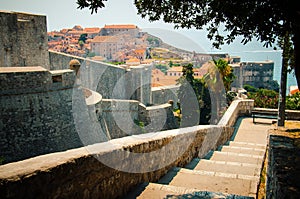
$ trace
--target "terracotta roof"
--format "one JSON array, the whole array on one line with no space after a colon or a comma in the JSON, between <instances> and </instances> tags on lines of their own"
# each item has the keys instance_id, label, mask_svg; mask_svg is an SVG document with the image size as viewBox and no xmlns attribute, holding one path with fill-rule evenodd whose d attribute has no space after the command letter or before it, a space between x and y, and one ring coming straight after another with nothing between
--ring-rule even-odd
<instances>
[{"instance_id":1,"label":"terracotta roof","mask_svg":"<svg viewBox=\"0 0 300 199\"><path fill-rule=\"evenodd\" d=\"M134 52L138 54L144 54L146 50L147 49L136 49Z\"/></svg>"},{"instance_id":2,"label":"terracotta roof","mask_svg":"<svg viewBox=\"0 0 300 199\"><path fill-rule=\"evenodd\" d=\"M300 92L299 89L294 89L296 90L293 90L289 93L292 95L293 95L298 92Z\"/></svg>"},{"instance_id":3,"label":"terracotta roof","mask_svg":"<svg viewBox=\"0 0 300 199\"><path fill-rule=\"evenodd\" d=\"M82 31L72 30L74 31L69 31L68 34L79 34L77 35L81 34L85 34L88 32Z\"/></svg>"},{"instance_id":4,"label":"terracotta roof","mask_svg":"<svg viewBox=\"0 0 300 199\"><path fill-rule=\"evenodd\" d=\"M100 32L101 29L97 27L92 27L94 28L85 28L84 31L89 33L93 32L91 33L96 32Z\"/></svg>"},{"instance_id":5,"label":"terracotta roof","mask_svg":"<svg viewBox=\"0 0 300 199\"><path fill-rule=\"evenodd\" d=\"M135 29L138 27L136 25L128 24L125 24L121 25L105 25L104 28L111 29Z\"/></svg>"}]
</instances>

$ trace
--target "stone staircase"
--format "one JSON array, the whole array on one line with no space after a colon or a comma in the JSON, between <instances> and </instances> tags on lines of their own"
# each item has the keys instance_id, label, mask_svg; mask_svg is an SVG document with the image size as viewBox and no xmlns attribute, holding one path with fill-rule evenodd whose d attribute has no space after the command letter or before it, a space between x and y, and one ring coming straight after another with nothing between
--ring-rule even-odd
<instances>
[{"instance_id":1,"label":"stone staircase","mask_svg":"<svg viewBox=\"0 0 300 199\"><path fill-rule=\"evenodd\" d=\"M158 198L256 198L262 168L267 144L267 130L272 127L270 124L253 124L250 118L244 118L241 122L234 139L223 146L209 154L203 159L196 158L190 163L183 168L174 167L163 177L156 183L143 183L125 198L137 198L141 199Z\"/></svg>"}]
</instances>

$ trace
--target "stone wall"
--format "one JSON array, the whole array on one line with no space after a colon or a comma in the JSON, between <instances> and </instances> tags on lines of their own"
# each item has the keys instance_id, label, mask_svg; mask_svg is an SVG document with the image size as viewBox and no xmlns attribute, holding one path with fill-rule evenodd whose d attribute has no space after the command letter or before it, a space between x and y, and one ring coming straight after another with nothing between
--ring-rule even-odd
<instances>
[{"instance_id":1,"label":"stone wall","mask_svg":"<svg viewBox=\"0 0 300 199\"><path fill-rule=\"evenodd\" d=\"M65 69L69 69L69 63L72 59L76 59L81 62L80 74L81 82L84 86L92 90L96 91L102 95L104 99L120 99L137 100L141 102L146 105L150 103L151 93L151 65L134 66L128 69L102 62L95 61L66 54L52 51L49 51L50 63L50 67L52 70Z\"/></svg>"},{"instance_id":2,"label":"stone wall","mask_svg":"<svg viewBox=\"0 0 300 199\"><path fill-rule=\"evenodd\" d=\"M251 111L254 107L254 100L234 100L229 107L219 122L218 125L225 126L234 126L235 123L238 117L243 116L249 116L251 115Z\"/></svg>"},{"instance_id":3,"label":"stone wall","mask_svg":"<svg viewBox=\"0 0 300 199\"><path fill-rule=\"evenodd\" d=\"M299 132L297 137L291 133L281 133L281 135L277 133L278 134L271 134L269 137L268 160L267 171L267 178L266 197L267 199L276 198L300 198L300 175L299 170L300 158L300 144Z\"/></svg>"},{"instance_id":4,"label":"stone wall","mask_svg":"<svg viewBox=\"0 0 300 199\"><path fill-rule=\"evenodd\" d=\"M207 134L213 134L218 135L221 130L222 135L216 145L211 146L211 150L215 148L225 140L228 140L232 133L232 128L212 126L199 126L178 130L173 130L157 133L147 138L143 135L132 136L94 145L84 148L75 149L63 152L40 156L22 161L0 166L0 197L3 198L108 198L117 198L125 195L133 187L142 182L155 182L165 174L171 168L175 166L183 166L197 156ZM125 172L134 169L140 170L140 172ZM138 156L134 154L143 154Z\"/></svg>"},{"instance_id":5,"label":"stone wall","mask_svg":"<svg viewBox=\"0 0 300 199\"><path fill-rule=\"evenodd\" d=\"M15 12L10 12L0 11L0 67L31 66L42 66L49 70L49 58L47 50L48 48L47 41L47 37L46 16Z\"/></svg>"},{"instance_id":6,"label":"stone wall","mask_svg":"<svg viewBox=\"0 0 300 199\"><path fill-rule=\"evenodd\" d=\"M210 151L227 142L233 134L233 128L224 126L220 122L217 126L211 125L205 125L138 135L129 136L113 140L63 152L44 155L21 161L0 166L0 197L3 198L73 198L118 198L123 196L138 184L142 182L155 182L168 172L169 169L175 166L183 166L191 161L194 157L203 157ZM222 117L229 117L221 120L226 123L225 121L236 122L232 120L238 115L247 113L248 103L240 101L231 105L242 112L231 111L231 114L226 114Z\"/></svg>"},{"instance_id":7,"label":"stone wall","mask_svg":"<svg viewBox=\"0 0 300 199\"><path fill-rule=\"evenodd\" d=\"M65 150L82 146L82 144L76 130L74 122L74 106L81 107L84 103L84 96L82 92L78 87L74 87L75 77L74 72L70 70L50 72L41 67L4 67L0 69L0 128L0 157L4 158L5 162L17 161L42 154Z\"/></svg>"},{"instance_id":8,"label":"stone wall","mask_svg":"<svg viewBox=\"0 0 300 199\"><path fill-rule=\"evenodd\" d=\"M123 137L132 135L143 134L150 132L156 132L160 131L173 129L178 128L178 123L174 115L170 104L166 104L154 106L147 107L138 101L134 100L103 99L100 103L96 104L95 109L97 118L109 140Z\"/></svg>"},{"instance_id":9,"label":"stone wall","mask_svg":"<svg viewBox=\"0 0 300 199\"><path fill-rule=\"evenodd\" d=\"M171 86L154 87L151 89L152 95L152 104L161 104L168 103L170 99L171 100L174 102L174 108L177 108L177 104L178 100L177 93L179 89L180 86L178 85L173 85Z\"/></svg>"}]
</instances>

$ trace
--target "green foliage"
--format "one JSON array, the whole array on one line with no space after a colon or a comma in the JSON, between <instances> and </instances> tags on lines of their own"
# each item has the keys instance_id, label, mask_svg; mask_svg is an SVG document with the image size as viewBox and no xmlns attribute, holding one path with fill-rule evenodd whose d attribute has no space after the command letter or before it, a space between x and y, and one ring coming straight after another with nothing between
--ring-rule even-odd
<instances>
[{"instance_id":1,"label":"green foliage","mask_svg":"<svg viewBox=\"0 0 300 199\"><path fill-rule=\"evenodd\" d=\"M147 38L148 43L152 46L155 47L159 46L159 40L156 38L149 36Z\"/></svg>"},{"instance_id":2,"label":"green foliage","mask_svg":"<svg viewBox=\"0 0 300 199\"><path fill-rule=\"evenodd\" d=\"M271 90L278 92L279 92L279 85L277 81L273 80L266 82L263 83L263 87L266 89Z\"/></svg>"},{"instance_id":3,"label":"green foliage","mask_svg":"<svg viewBox=\"0 0 300 199\"><path fill-rule=\"evenodd\" d=\"M146 133L145 128L144 129L145 125L144 122L140 121L136 119L134 119L134 123L138 126L139 126L142 133Z\"/></svg>"},{"instance_id":4,"label":"green foliage","mask_svg":"<svg viewBox=\"0 0 300 199\"><path fill-rule=\"evenodd\" d=\"M262 87L258 88L255 87L250 85L245 84L244 87L244 89L248 91L249 92L256 92L260 89L263 89L272 90L276 92L279 92L279 85L277 81L273 80L265 82L262 83Z\"/></svg>"},{"instance_id":5,"label":"green foliage","mask_svg":"<svg viewBox=\"0 0 300 199\"><path fill-rule=\"evenodd\" d=\"M188 64L183 66L183 76L177 82L181 85L178 91L178 97L180 101L179 107L181 115L181 127L190 126L201 124L208 124L210 120L211 108L211 103L209 91L206 85L203 80L199 79L194 79L193 72L193 64ZM194 97L196 98L198 105L196 108L192 101Z\"/></svg>"},{"instance_id":6,"label":"green foliage","mask_svg":"<svg viewBox=\"0 0 300 199\"><path fill-rule=\"evenodd\" d=\"M87 34L81 34L78 40L78 42L83 41L81 42L86 43L87 38Z\"/></svg>"},{"instance_id":7,"label":"green foliage","mask_svg":"<svg viewBox=\"0 0 300 199\"><path fill-rule=\"evenodd\" d=\"M254 93L252 92L257 92L259 89L253 86L245 84L244 87L245 90L247 90L247 92Z\"/></svg>"},{"instance_id":8,"label":"green foliage","mask_svg":"<svg viewBox=\"0 0 300 199\"><path fill-rule=\"evenodd\" d=\"M168 67L167 66L162 64L159 64L155 66L156 68L160 70L165 74L167 73Z\"/></svg>"},{"instance_id":9,"label":"green foliage","mask_svg":"<svg viewBox=\"0 0 300 199\"><path fill-rule=\"evenodd\" d=\"M297 92L291 96L287 96L286 99L286 109L293 110L300 110L300 92Z\"/></svg>"},{"instance_id":10,"label":"green foliage","mask_svg":"<svg viewBox=\"0 0 300 199\"><path fill-rule=\"evenodd\" d=\"M276 92L272 90L262 89L260 89L256 92L248 92L248 98L253 99L254 101L254 106L257 107L264 108L268 108L277 109L278 107L278 102L279 96L278 92Z\"/></svg>"},{"instance_id":11,"label":"green foliage","mask_svg":"<svg viewBox=\"0 0 300 199\"><path fill-rule=\"evenodd\" d=\"M235 76L233 73L233 70L231 66L229 66L227 61L223 59L219 59L217 60L213 60L215 65L217 68L220 74L223 81L224 86L227 93L230 90L232 82L233 82L236 77Z\"/></svg>"},{"instance_id":12,"label":"green foliage","mask_svg":"<svg viewBox=\"0 0 300 199\"><path fill-rule=\"evenodd\" d=\"M4 164L5 160L6 159L2 156L0 156L0 165Z\"/></svg>"}]
</instances>

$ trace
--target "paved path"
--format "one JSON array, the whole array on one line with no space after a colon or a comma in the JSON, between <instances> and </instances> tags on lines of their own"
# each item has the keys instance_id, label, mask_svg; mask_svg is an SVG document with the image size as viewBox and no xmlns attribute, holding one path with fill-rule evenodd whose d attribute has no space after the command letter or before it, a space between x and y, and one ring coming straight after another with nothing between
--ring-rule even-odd
<instances>
[{"instance_id":1,"label":"paved path","mask_svg":"<svg viewBox=\"0 0 300 199\"><path fill-rule=\"evenodd\" d=\"M252 124L252 118L245 118L237 120L238 129L232 141L228 142L228 144L221 147L219 151L214 151L207 159L195 159L188 165L184 168L173 168L161 179L156 183L146 183L137 187L136 191L129 194L126 198L137 198L141 199L158 198L242 198L256 198L257 189L259 184L260 176L266 149L268 129L272 128L271 120L263 119L259 119L256 124Z\"/></svg>"}]
</instances>

